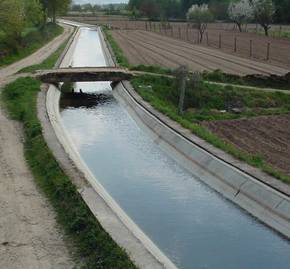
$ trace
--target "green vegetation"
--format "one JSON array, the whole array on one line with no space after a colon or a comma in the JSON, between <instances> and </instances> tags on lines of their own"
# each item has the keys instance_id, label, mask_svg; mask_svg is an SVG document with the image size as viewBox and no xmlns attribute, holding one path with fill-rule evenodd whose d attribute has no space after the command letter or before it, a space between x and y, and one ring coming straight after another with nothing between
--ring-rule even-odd
<instances>
[{"instance_id":1,"label":"green vegetation","mask_svg":"<svg viewBox=\"0 0 290 269\"><path fill-rule=\"evenodd\" d=\"M125 67L129 67L129 63L127 59L124 55L122 50L121 50L119 46L112 36L110 31L105 27L102 28L107 40L109 43L115 55L117 61L120 66Z\"/></svg>"},{"instance_id":2,"label":"green vegetation","mask_svg":"<svg viewBox=\"0 0 290 269\"><path fill-rule=\"evenodd\" d=\"M186 101L185 106L186 112L182 115L178 115L178 104L179 92L176 80L166 77L146 76L134 77L131 82L138 93L155 108L206 141L221 149L239 159L262 170L275 177L285 182L290 183L290 177L275 169L266 163L261 156L249 154L226 142L201 125L201 121L208 120L235 119L241 117L248 117L260 115L270 115L284 113L290 113L290 96L282 93L267 93L244 89L243 91L230 87L214 86L201 83L200 87L194 90L187 86ZM238 114L230 112L222 112L219 110L227 110L231 106L237 106L242 106L242 112Z\"/></svg>"},{"instance_id":3,"label":"green vegetation","mask_svg":"<svg viewBox=\"0 0 290 269\"><path fill-rule=\"evenodd\" d=\"M26 57L34 52L43 46L54 38L59 35L63 32L63 28L57 25L49 23L45 27L45 28L41 30L37 29L30 29L30 31L26 31L23 35L21 43L22 48L18 50L8 51L7 49L7 53L3 54L3 56L0 55L0 66L7 65L22 59ZM4 48L6 46L0 39L0 48Z\"/></svg>"},{"instance_id":4,"label":"green vegetation","mask_svg":"<svg viewBox=\"0 0 290 269\"><path fill-rule=\"evenodd\" d=\"M73 241L78 253L82 268L135 268L124 251L119 247L103 229L83 201L76 188L62 170L55 160L42 135L42 129L39 121L37 117L36 105L36 101L41 83L31 78L20 78L3 89L2 100L8 111L12 119L22 122L25 134L25 143L24 141L25 156L36 181L39 186L48 197L57 212L57 220L63 227L69 239Z\"/></svg>"},{"instance_id":5,"label":"green vegetation","mask_svg":"<svg viewBox=\"0 0 290 269\"><path fill-rule=\"evenodd\" d=\"M37 70L52 69L59 58L64 50L70 38L62 44L57 50L41 63L36 65L34 65L24 68L18 72L21 73L31 73Z\"/></svg>"},{"instance_id":6,"label":"green vegetation","mask_svg":"<svg viewBox=\"0 0 290 269\"><path fill-rule=\"evenodd\" d=\"M44 45L54 37L60 34L63 29L55 25L56 19L56 15L65 12L68 8L71 0L0 0L0 66L10 64L25 57ZM47 23L47 17L51 15L53 23Z\"/></svg>"},{"instance_id":7,"label":"green vegetation","mask_svg":"<svg viewBox=\"0 0 290 269\"><path fill-rule=\"evenodd\" d=\"M227 74L226 74L219 70L215 70L217 71L209 72L203 72L203 77L205 80L224 83L241 85L265 88L269 88L286 90L290 90L289 79L287 74L285 77L271 76L268 77L264 76L252 76L250 75L242 77L237 75Z\"/></svg>"}]
</instances>

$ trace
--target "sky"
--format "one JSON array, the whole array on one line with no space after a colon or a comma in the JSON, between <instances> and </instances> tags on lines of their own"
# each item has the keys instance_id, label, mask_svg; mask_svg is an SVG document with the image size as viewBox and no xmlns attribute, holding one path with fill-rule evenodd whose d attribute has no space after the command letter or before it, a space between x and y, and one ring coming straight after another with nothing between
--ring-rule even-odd
<instances>
[{"instance_id":1,"label":"sky","mask_svg":"<svg viewBox=\"0 0 290 269\"><path fill-rule=\"evenodd\" d=\"M120 3L128 3L128 0L73 0L74 3L79 4L91 3L92 4L103 4Z\"/></svg>"}]
</instances>

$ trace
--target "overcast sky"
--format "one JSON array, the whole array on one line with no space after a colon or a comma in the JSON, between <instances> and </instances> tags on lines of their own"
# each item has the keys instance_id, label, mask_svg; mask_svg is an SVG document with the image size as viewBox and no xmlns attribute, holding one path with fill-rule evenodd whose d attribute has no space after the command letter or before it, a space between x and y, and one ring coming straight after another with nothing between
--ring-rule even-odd
<instances>
[{"instance_id":1,"label":"overcast sky","mask_svg":"<svg viewBox=\"0 0 290 269\"><path fill-rule=\"evenodd\" d=\"M103 4L118 3L128 3L128 0L73 0L74 3L79 4L91 3L94 4Z\"/></svg>"}]
</instances>

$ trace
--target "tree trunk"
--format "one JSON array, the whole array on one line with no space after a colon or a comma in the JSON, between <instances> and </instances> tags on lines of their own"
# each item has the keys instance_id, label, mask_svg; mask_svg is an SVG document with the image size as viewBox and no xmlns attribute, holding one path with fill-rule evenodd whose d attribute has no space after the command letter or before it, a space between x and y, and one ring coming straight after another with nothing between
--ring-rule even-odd
<instances>
[{"instance_id":1,"label":"tree trunk","mask_svg":"<svg viewBox=\"0 0 290 269\"><path fill-rule=\"evenodd\" d=\"M238 23L236 23L240 32L242 32L242 24L237 22Z\"/></svg>"},{"instance_id":2,"label":"tree trunk","mask_svg":"<svg viewBox=\"0 0 290 269\"><path fill-rule=\"evenodd\" d=\"M56 21L56 11L55 7L53 7L52 14L52 21L55 25Z\"/></svg>"},{"instance_id":3,"label":"tree trunk","mask_svg":"<svg viewBox=\"0 0 290 269\"><path fill-rule=\"evenodd\" d=\"M266 36L269 36L269 30L268 26L263 26L264 30Z\"/></svg>"}]
</instances>

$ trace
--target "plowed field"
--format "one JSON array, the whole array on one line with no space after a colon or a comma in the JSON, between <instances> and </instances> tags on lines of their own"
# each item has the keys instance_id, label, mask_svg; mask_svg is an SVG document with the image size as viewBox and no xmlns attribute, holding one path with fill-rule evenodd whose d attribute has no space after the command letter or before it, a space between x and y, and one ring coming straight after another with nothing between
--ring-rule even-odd
<instances>
[{"instance_id":1,"label":"plowed field","mask_svg":"<svg viewBox=\"0 0 290 269\"><path fill-rule=\"evenodd\" d=\"M264 157L265 160L273 166L289 175L290 175L290 116L270 116L268 117L260 117L248 119L244 119L224 121L214 121L203 123L205 126L228 142L232 143L244 151L254 154L258 154Z\"/></svg>"},{"instance_id":2,"label":"plowed field","mask_svg":"<svg viewBox=\"0 0 290 269\"><path fill-rule=\"evenodd\" d=\"M113 30L113 36L121 48L131 64L153 64L173 68L183 64L188 65L191 70L200 71L206 70L211 71L218 69L220 69L227 73L242 75L253 74L276 74L281 75L287 73L288 69L278 67L248 59L246 59L225 53L219 50L209 48L193 44L180 40L154 33L140 30Z\"/></svg>"}]
</instances>

